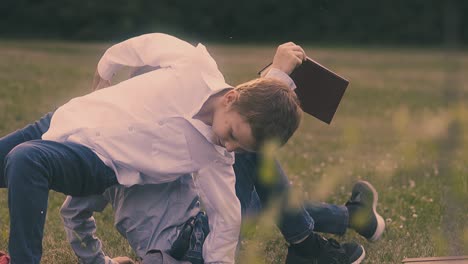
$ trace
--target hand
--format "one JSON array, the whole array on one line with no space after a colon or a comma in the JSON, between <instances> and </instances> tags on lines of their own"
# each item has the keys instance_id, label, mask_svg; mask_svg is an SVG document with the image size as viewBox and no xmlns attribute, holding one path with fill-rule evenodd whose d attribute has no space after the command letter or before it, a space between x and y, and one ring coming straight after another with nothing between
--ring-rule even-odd
<instances>
[{"instance_id":1,"label":"hand","mask_svg":"<svg viewBox=\"0 0 468 264\"><path fill-rule=\"evenodd\" d=\"M98 90L104 88L111 86L111 84L110 80L106 80L102 79L102 78L99 74L98 70L96 70L93 81L92 87L92 91Z\"/></svg>"},{"instance_id":2,"label":"hand","mask_svg":"<svg viewBox=\"0 0 468 264\"><path fill-rule=\"evenodd\" d=\"M119 264L135 264L135 262L131 259L125 256L121 257L117 257L112 259L113 261L118 263Z\"/></svg>"},{"instance_id":3,"label":"hand","mask_svg":"<svg viewBox=\"0 0 468 264\"><path fill-rule=\"evenodd\" d=\"M271 67L279 69L287 74L291 74L296 67L302 64L302 63L307 57L305 51L301 47L297 45L292 42L288 42L279 46L274 57L273 62Z\"/></svg>"}]
</instances>

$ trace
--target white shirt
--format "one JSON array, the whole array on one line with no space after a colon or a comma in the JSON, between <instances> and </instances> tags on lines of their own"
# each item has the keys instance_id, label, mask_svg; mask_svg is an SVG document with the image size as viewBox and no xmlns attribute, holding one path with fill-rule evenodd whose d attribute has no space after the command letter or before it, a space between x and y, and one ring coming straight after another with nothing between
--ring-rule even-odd
<instances>
[{"instance_id":1,"label":"white shirt","mask_svg":"<svg viewBox=\"0 0 468 264\"><path fill-rule=\"evenodd\" d=\"M121 65L132 66L141 66L148 65L162 67L157 70L132 78L115 85L72 100L55 111L49 130L41 137L47 140L76 142L90 148L102 159L105 164L114 169L119 183L128 186L139 184L155 184L173 181L184 174L194 173L205 209L210 218L209 224L211 232L207 237L203 249L203 255L206 263L233 263L241 222L240 205L235 193L235 178L232 166L234 159L233 154L211 142L211 129L200 121L192 119L209 96L231 86L226 83L215 62L201 43L196 47L174 37L163 34L148 34L122 42L108 49L98 65L99 75L108 80Z\"/></svg>"},{"instance_id":2,"label":"white shirt","mask_svg":"<svg viewBox=\"0 0 468 264\"><path fill-rule=\"evenodd\" d=\"M154 249L165 251L169 250L177 237L183 224L192 216L196 215L199 211L198 197L194 187L193 181L190 175L186 175L173 182L155 185L137 185L130 187L125 187L118 185L109 188L101 195L96 195L85 197L67 197L60 211L65 227L67 237L73 250L79 259L80 263L87 264L116 264L102 251L102 243L96 236L96 223L93 216L93 212L102 212L109 203L112 207L114 212L114 225L119 232L127 241L139 257L144 257L147 251Z\"/></svg>"}]
</instances>

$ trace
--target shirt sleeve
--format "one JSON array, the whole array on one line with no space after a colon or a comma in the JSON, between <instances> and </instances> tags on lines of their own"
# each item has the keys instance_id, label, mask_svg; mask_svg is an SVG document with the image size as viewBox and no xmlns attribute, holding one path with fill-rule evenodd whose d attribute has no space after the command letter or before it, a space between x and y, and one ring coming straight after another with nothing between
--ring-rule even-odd
<instances>
[{"instance_id":1,"label":"shirt sleeve","mask_svg":"<svg viewBox=\"0 0 468 264\"><path fill-rule=\"evenodd\" d=\"M296 89L296 86L294 82L289 75L282 71L276 68L271 68L265 76L267 78L274 78L279 80L283 82L288 85L289 88L293 90Z\"/></svg>"},{"instance_id":2,"label":"shirt sleeve","mask_svg":"<svg viewBox=\"0 0 468 264\"><path fill-rule=\"evenodd\" d=\"M60 213L63 220L68 241L76 255L82 264L117 264L102 251L102 242L95 236L96 228L96 224L93 216L93 212L101 212L106 206L108 202L102 195L93 195L95 196L81 197L74 197L68 196L60 209Z\"/></svg>"},{"instance_id":3,"label":"shirt sleeve","mask_svg":"<svg viewBox=\"0 0 468 264\"><path fill-rule=\"evenodd\" d=\"M114 45L105 52L98 64L98 71L100 76L106 80L110 80L115 73L123 66L138 67L144 66L161 67L170 67L187 58L194 51L195 47L188 43L175 37L166 34L158 33L152 33L139 36L132 38Z\"/></svg>"},{"instance_id":4,"label":"shirt sleeve","mask_svg":"<svg viewBox=\"0 0 468 264\"><path fill-rule=\"evenodd\" d=\"M203 250L203 256L206 263L234 263L236 249L239 237L241 221L240 204L235 192L235 174L231 165L220 162L213 162L211 165L201 169L196 177L196 181L200 194L201 199L209 218L209 223L210 231L204 243Z\"/></svg>"}]
</instances>

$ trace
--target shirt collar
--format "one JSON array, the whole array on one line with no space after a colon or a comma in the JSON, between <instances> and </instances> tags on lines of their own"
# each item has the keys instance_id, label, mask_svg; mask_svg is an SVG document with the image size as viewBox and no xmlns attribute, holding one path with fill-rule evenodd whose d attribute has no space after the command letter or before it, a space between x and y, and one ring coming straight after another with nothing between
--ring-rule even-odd
<instances>
[{"instance_id":1,"label":"shirt collar","mask_svg":"<svg viewBox=\"0 0 468 264\"><path fill-rule=\"evenodd\" d=\"M213 145L216 150L222 157L226 162L233 163L234 159L234 153L228 152L226 148L223 147L218 145L213 141L214 137L214 133L213 132L212 127L207 125L201 121L200 120L191 118L192 119L188 119L188 120L196 130L200 132L207 140L209 142Z\"/></svg>"},{"instance_id":2,"label":"shirt collar","mask_svg":"<svg viewBox=\"0 0 468 264\"><path fill-rule=\"evenodd\" d=\"M227 84L215 61L208 52L206 48L203 44L199 43L196 48L196 62L200 70L201 76L203 80L209 89L209 91L203 99L189 114L186 118L209 142L213 144L218 153L222 155L226 159L230 161L234 159L234 155L226 150L226 148L217 145L213 142L214 136L212 129L212 127L207 125L201 121L193 118L193 116L197 113L208 98L213 95L225 89L233 88L231 85Z\"/></svg>"}]
</instances>

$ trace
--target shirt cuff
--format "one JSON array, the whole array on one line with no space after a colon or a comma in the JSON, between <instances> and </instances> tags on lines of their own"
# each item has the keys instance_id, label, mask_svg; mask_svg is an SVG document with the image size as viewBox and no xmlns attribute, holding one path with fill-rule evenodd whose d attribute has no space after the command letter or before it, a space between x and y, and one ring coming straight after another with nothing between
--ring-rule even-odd
<instances>
[{"instance_id":1,"label":"shirt cuff","mask_svg":"<svg viewBox=\"0 0 468 264\"><path fill-rule=\"evenodd\" d=\"M109 63L104 57L99 61L97 69L99 75L103 80L110 81L114 75L114 74L118 69L119 67L116 65L111 65L110 61Z\"/></svg>"},{"instance_id":2,"label":"shirt cuff","mask_svg":"<svg viewBox=\"0 0 468 264\"><path fill-rule=\"evenodd\" d=\"M296 86L294 82L289 75L288 75L284 72L276 68L271 68L265 76L265 77L270 78L274 78L279 80L283 82L288 85L289 88L293 90L296 89Z\"/></svg>"}]
</instances>

